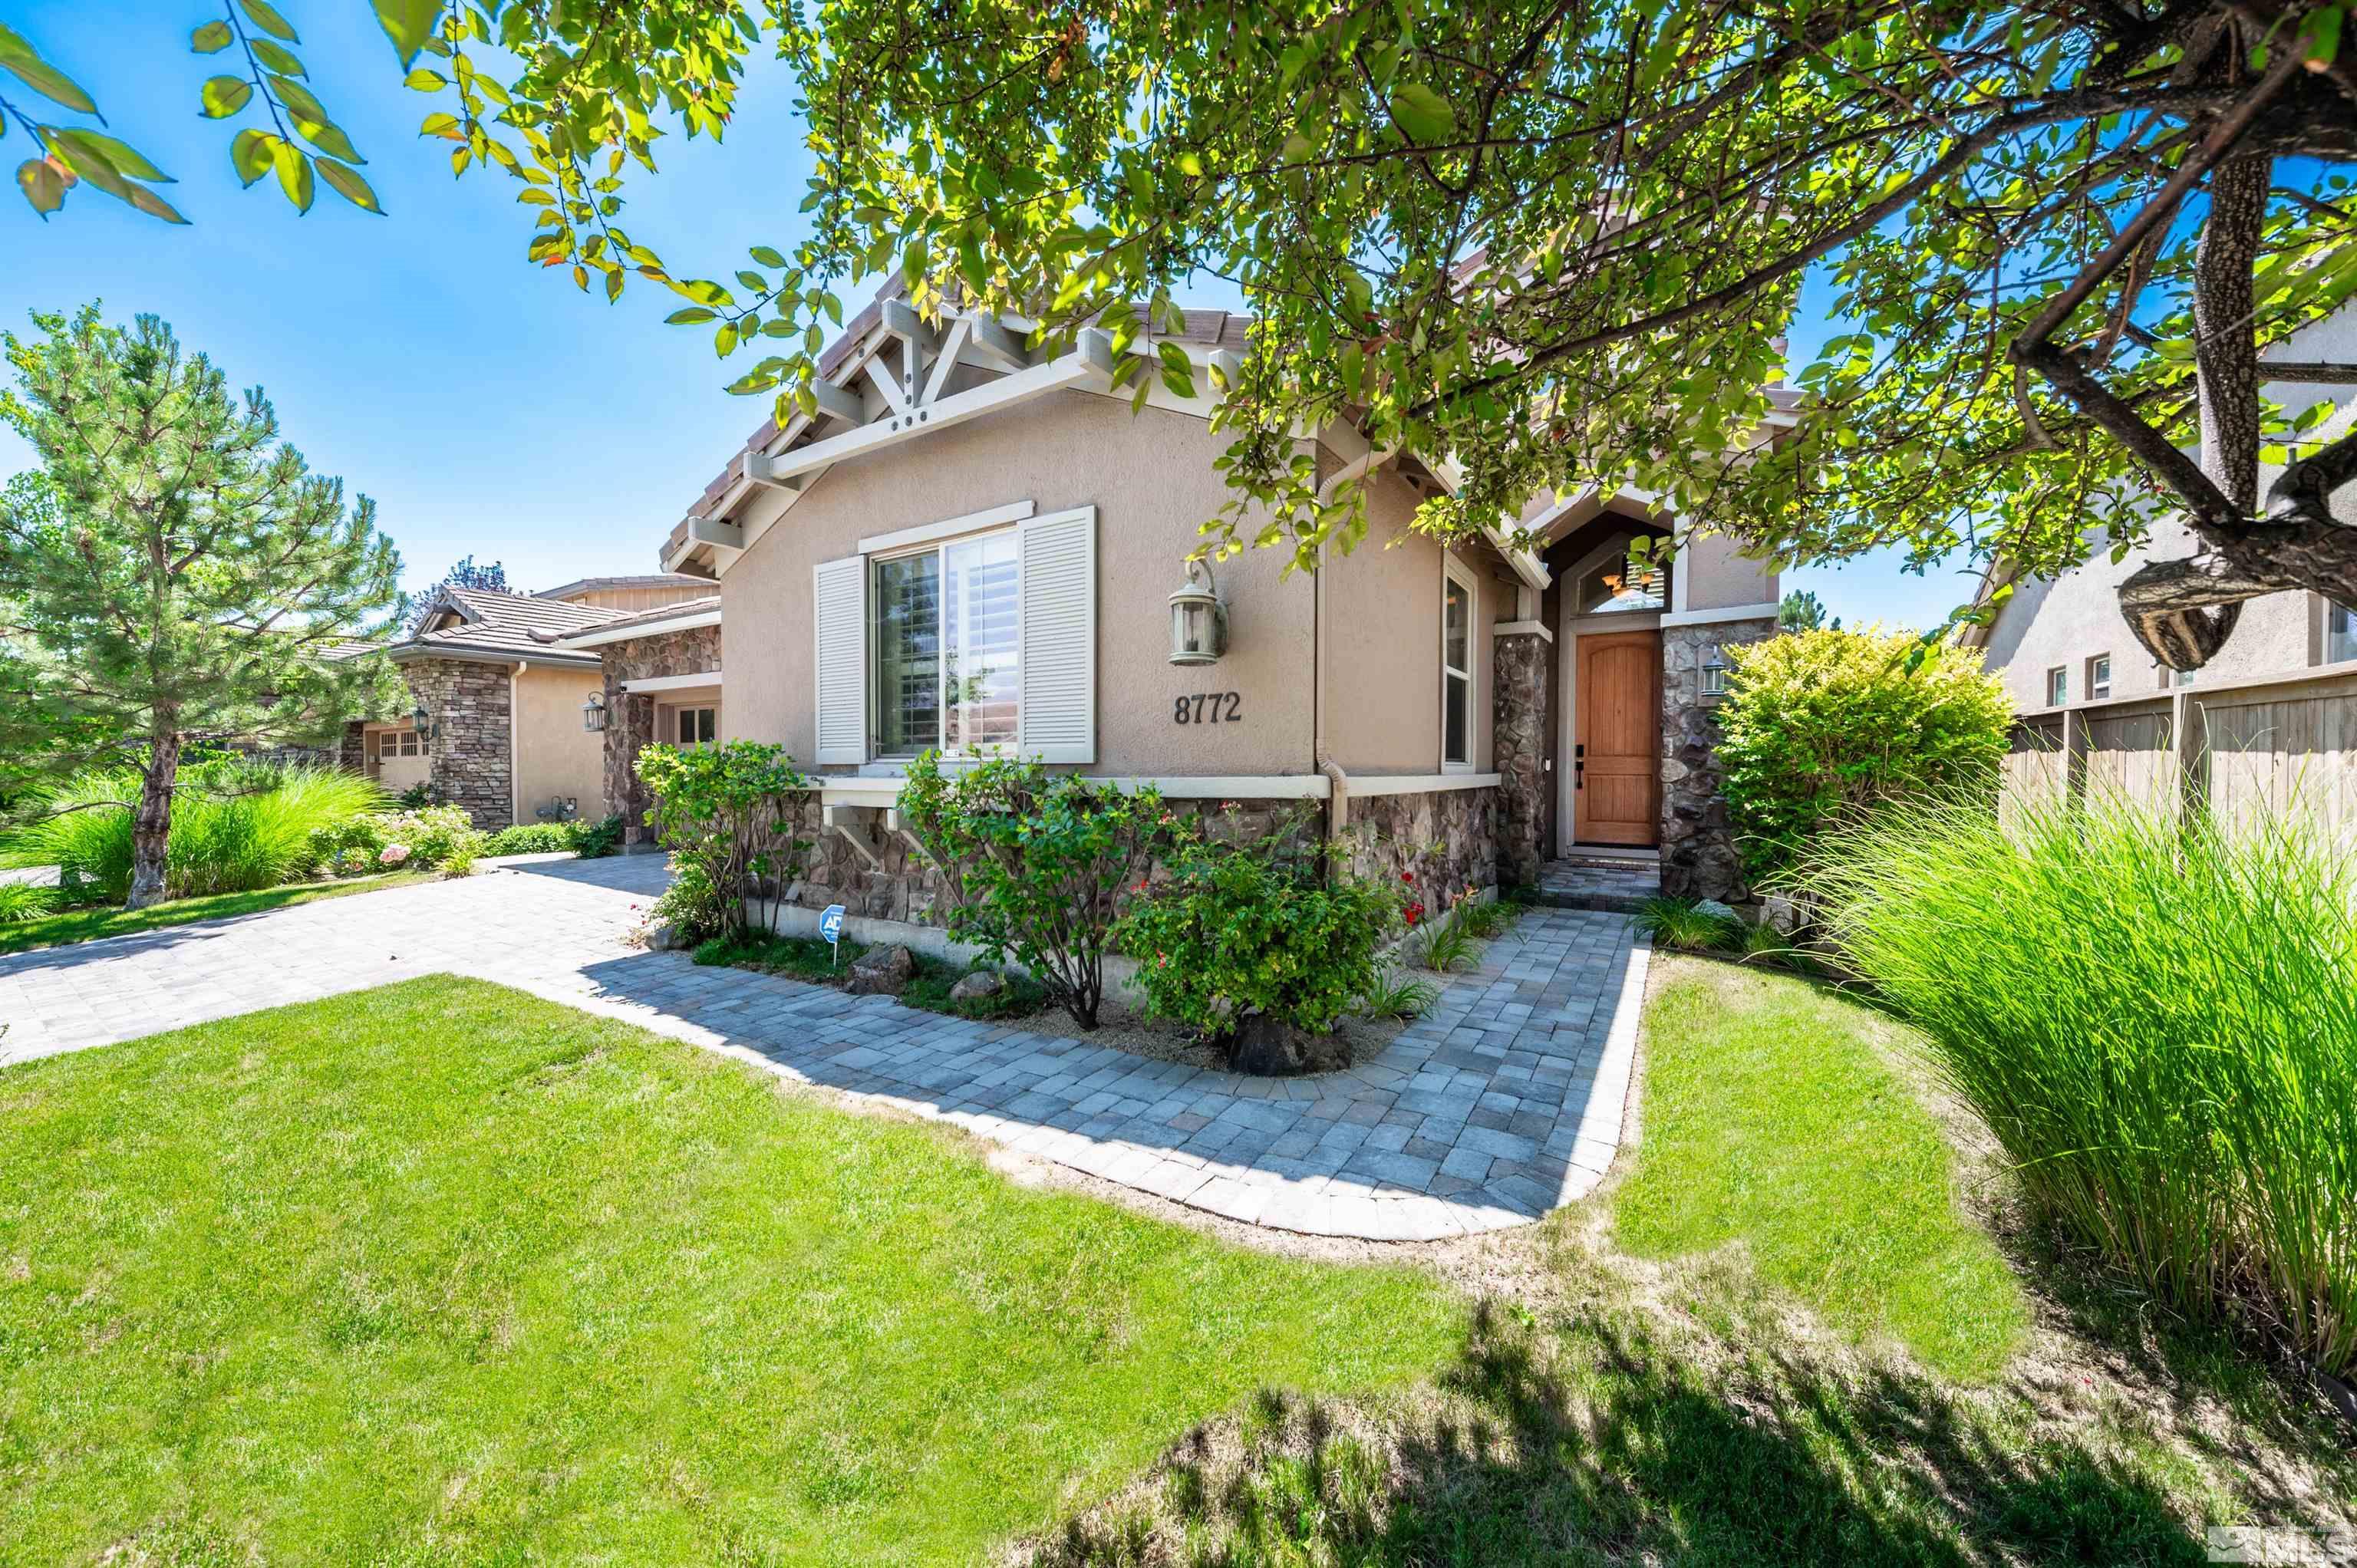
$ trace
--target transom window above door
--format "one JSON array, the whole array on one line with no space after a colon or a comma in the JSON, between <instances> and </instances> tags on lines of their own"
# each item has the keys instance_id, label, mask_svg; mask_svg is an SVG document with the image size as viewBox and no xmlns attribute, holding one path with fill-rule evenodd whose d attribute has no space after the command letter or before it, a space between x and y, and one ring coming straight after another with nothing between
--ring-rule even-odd
<instances>
[{"instance_id":1,"label":"transom window above door","mask_svg":"<svg viewBox=\"0 0 2357 1568\"><path fill-rule=\"evenodd\" d=\"M1575 589L1575 613L1580 616L1660 611L1668 607L1670 565L1656 559L1636 564L1630 559L1628 538L1615 542L1611 553L1582 575Z\"/></svg>"},{"instance_id":2,"label":"transom window above door","mask_svg":"<svg viewBox=\"0 0 2357 1568\"><path fill-rule=\"evenodd\" d=\"M871 562L869 647L873 703L872 754L879 757L910 757L934 746L953 753L1015 745L1017 736L1020 683L1020 567L1017 532L1006 530Z\"/></svg>"}]
</instances>

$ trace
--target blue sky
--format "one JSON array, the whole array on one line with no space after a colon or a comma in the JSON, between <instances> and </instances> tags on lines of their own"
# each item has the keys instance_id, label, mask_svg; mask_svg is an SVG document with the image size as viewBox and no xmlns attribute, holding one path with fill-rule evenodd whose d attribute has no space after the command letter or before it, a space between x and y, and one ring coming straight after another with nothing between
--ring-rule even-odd
<instances>
[{"instance_id":1,"label":"blue sky","mask_svg":"<svg viewBox=\"0 0 2357 1568\"><path fill-rule=\"evenodd\" d=\"M242 190L229 166L230 126L197 117L197 91L211 63L187 52L188 29L220 13L208 4L8 0L5 20L91 92L116 133L179 179L167 193L194 223L171 230L95 191L77 190L46 226L9 190L0 199L0 325L23 331L26 310L101 300L112 317L155 311L242 386L263 385L287 435L318 470L371 497L405 559L407 586L428 585L460 555L503 560L517 586L545 587L574 576L652 571L656 544L764 413L763 400L729 397L706 335L661 325L673 299L650 284L610 308L522 261L530 221L506 177L450 178L447 145L414 134L427 98L403 90L389 45L358 0L284 0L317 91L355 141L388 217L370 217L322 188L310 215L298 217L268 180ZM666 139L663 177L643 185L622 220L635 237L695 274L721 276L756 242L791 246L809 167L789 78L773 64L756 62L726 144ZM1845 617L1929 624L1969 595L1968 580L1910 577L1887 559L1788 575ZM1822 335L1809 290L1792 337L1803 352ZM0 474L29 465L29 449L0 430ZM10 169L28 152L20 129L0 142Z\"/></svg>"}]
</instances>

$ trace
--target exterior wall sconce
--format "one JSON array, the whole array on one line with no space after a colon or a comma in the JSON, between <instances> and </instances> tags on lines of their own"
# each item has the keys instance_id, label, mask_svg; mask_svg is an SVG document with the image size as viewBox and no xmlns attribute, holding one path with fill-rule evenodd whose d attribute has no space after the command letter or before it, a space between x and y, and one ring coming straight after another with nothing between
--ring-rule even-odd
<instances>
[{"instance_id":1,"label":"exterior wall sconce","mask_svg":"<svg viewBox=\"0 0 2357 1568\"><path fill-rule=\"evenodd\" d=\"M433 721L434 715L421 698L417 703L411 715L413 726L422 738L428 741L438 738L438 726Z\"/></svg>"},{"instance_id":2,"label":"exterior wall sconce","mask_svg":"<svg viewBox=\"0 0 2357 1568\"><path fill-rule=\"evenodd\" d=\"M1219 596L1215 580L1207 563L1189 561L1187 565L1187 577L1179 589L1169 596L1171 644L1169 662L1174 665L1202 665L1216 662L1225 650L1227 626L1225 607Z\"/></svg>"},{"instance_id":3,"label":"exterior wall sconce","mask_svg":"<svg viewBox=\"0 0 2357 1568\"><path fill-rule=\"evenodd\" d=\"M594 733L606 731L608 721L608 713L602 693L592 693L582 706L584 730Z\"/></svg>"},{"instance_id":4,"label":"exterior wall sconce","mask_svg":"<svg viewBox=\"0 0 2357 1568\"><path fill-rule=\"evenodd\" d=\"M1706 650L1700 669L1701 682L1701 694L1709 697L1724 696L1727 690L1727 671L1720 649L1715 645Z\"/></svg>"}]
</instances>

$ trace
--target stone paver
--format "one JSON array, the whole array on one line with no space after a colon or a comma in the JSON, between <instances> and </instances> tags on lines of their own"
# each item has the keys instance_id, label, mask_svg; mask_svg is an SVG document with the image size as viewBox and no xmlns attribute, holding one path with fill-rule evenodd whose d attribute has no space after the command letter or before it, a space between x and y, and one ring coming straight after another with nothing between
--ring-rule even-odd
<instances>
[{"instance_id":1,"label":"stone paver","mask_svg":"<svg viewBox=\"0 0 2357 1568\"><path fill-rule=\"evenodd\" d=\"M0 960L0 1065L438 972L477 976L626 1020L792 1078L949 1122L1005 1145L1242 1222L1316 1234L1425 1240L1522 1224L1594 1188L1619 1148L1649 951L1620 914L1542 908L1489 947L1482 968L1446 984L1439 1005L1370 1061L1318 1079L1275 1081L1148 1060L1083 1041L942 1016L748 972L695 967L683 954L643 952L623 940L666 876L657 856L517 865L463 881L426 884Z\"/></svg>"}]
</instances>

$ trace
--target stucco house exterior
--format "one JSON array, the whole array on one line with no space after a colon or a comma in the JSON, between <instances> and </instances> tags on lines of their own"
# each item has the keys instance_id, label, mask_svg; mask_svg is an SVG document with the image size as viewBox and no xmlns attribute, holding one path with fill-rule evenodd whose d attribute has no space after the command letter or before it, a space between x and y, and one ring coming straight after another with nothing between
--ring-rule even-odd
<instances>
[{"instance_id":1,"label":"stucco house exterior","mask_svg":"<svg viewBox=\"0 0 2357 1568\"><path fill-rule=\"evenodd\" d=\"M500 593L446 585L435 589L421 607L412 634L386 650L404 676L415 707L411 714L347 723L339 760L397 793L423 784L433 800L463 807L476 825L490 831L561 812L593 820L607 814L602 743L585 725L584 704L603 688L597 653L552 647L534 634L575 633L709 592L707 583L664 575L585 578L537 594Z\"/></svg>"},{"instance_id":2,"label":"stucco house exterior","mask_svg":"<svg viewBox=\"0 0 2357 1568\"><path fill-rule=\"evenodd\" d=\"M2158 520L2149 543L2115 563L2100 543L2090 562L2053 580L1991 577L1982 592L2011 580L2013 591L1986 627L1966 627L1961 640L1984 651L1986 667L2002 678L2021 716L2011 768L2016 789L2068 789L2116 785L2140 796L2208 801L2230 817L2256 802L2302 797L2337 822L2357 821L2357 613L2312 592L2281 593L2244 603L2234 631L2216 658L2198 672L2173 673L2151 660L2136 640L2117 606L2120 582L2147 561L2191 555L2195 543L2181 521ZM2337 436L2357 420L2357 386L2268 381L2266 392L2293 414L2321 403L2330 411L2303 437L2306 450ZM2266 358L2296 361L2357 362L2357 313L2346 312L2294 335ZM2357 526L2357 493L2345 493L2334 501L2335 515ZM2281 468L2262 468L2262 495Z\"/></svg>"},{"instance_id":3,"label":"stucco house exterior","mask_svg":"<svg viewBox=\"0 0 2357 1568\"><path fill-rule=\"evenodd\" d=\"M786 892L790 924L834 901L875 920L925 921L938 889L892 811L907 763L921 750L1000 747L1094 776L1156 782L1166 797L1205 810L1233 803L1254 822L1308 812L1376 871L1414 864L1458 887L1539 883L1567 856L1598 856L1641 887L1742 897L1708 748L1717 649L1774 631L1778 582L1727 542L1635 491L1535 498L1523 518L1537 542L1516 550L1502 529L1447 549L1408 526L1418 502L1456 482L1452 468L1374 452L1345 424L1300 438L1325 481L1368 476L1368 536L1288 578L1283 551L1249 549L1191 583L1184 560L1225 501L1209 370L1242 352L1245 322L1218 310L1191 311L1175 341L1196 365L1197 397L1114 388L1108 336L1083 330L1069 353L1033 354L1027 320L956 315L931 322L888 295L855 317L822 357L818 413L756 431L662 544L661 565L706 582L717 646L639 653L622 623L560 637L558 648L608 650L609 785L682 693L710 693L719 737L775 741L820 779L805 833L817 843ZM1175 645L1174 592L1212 588L1226 628L1223 649ZM1675 562L1645 578L1628 570L1631 538L1676 536Z\"/></svg>"}]
</instances>

